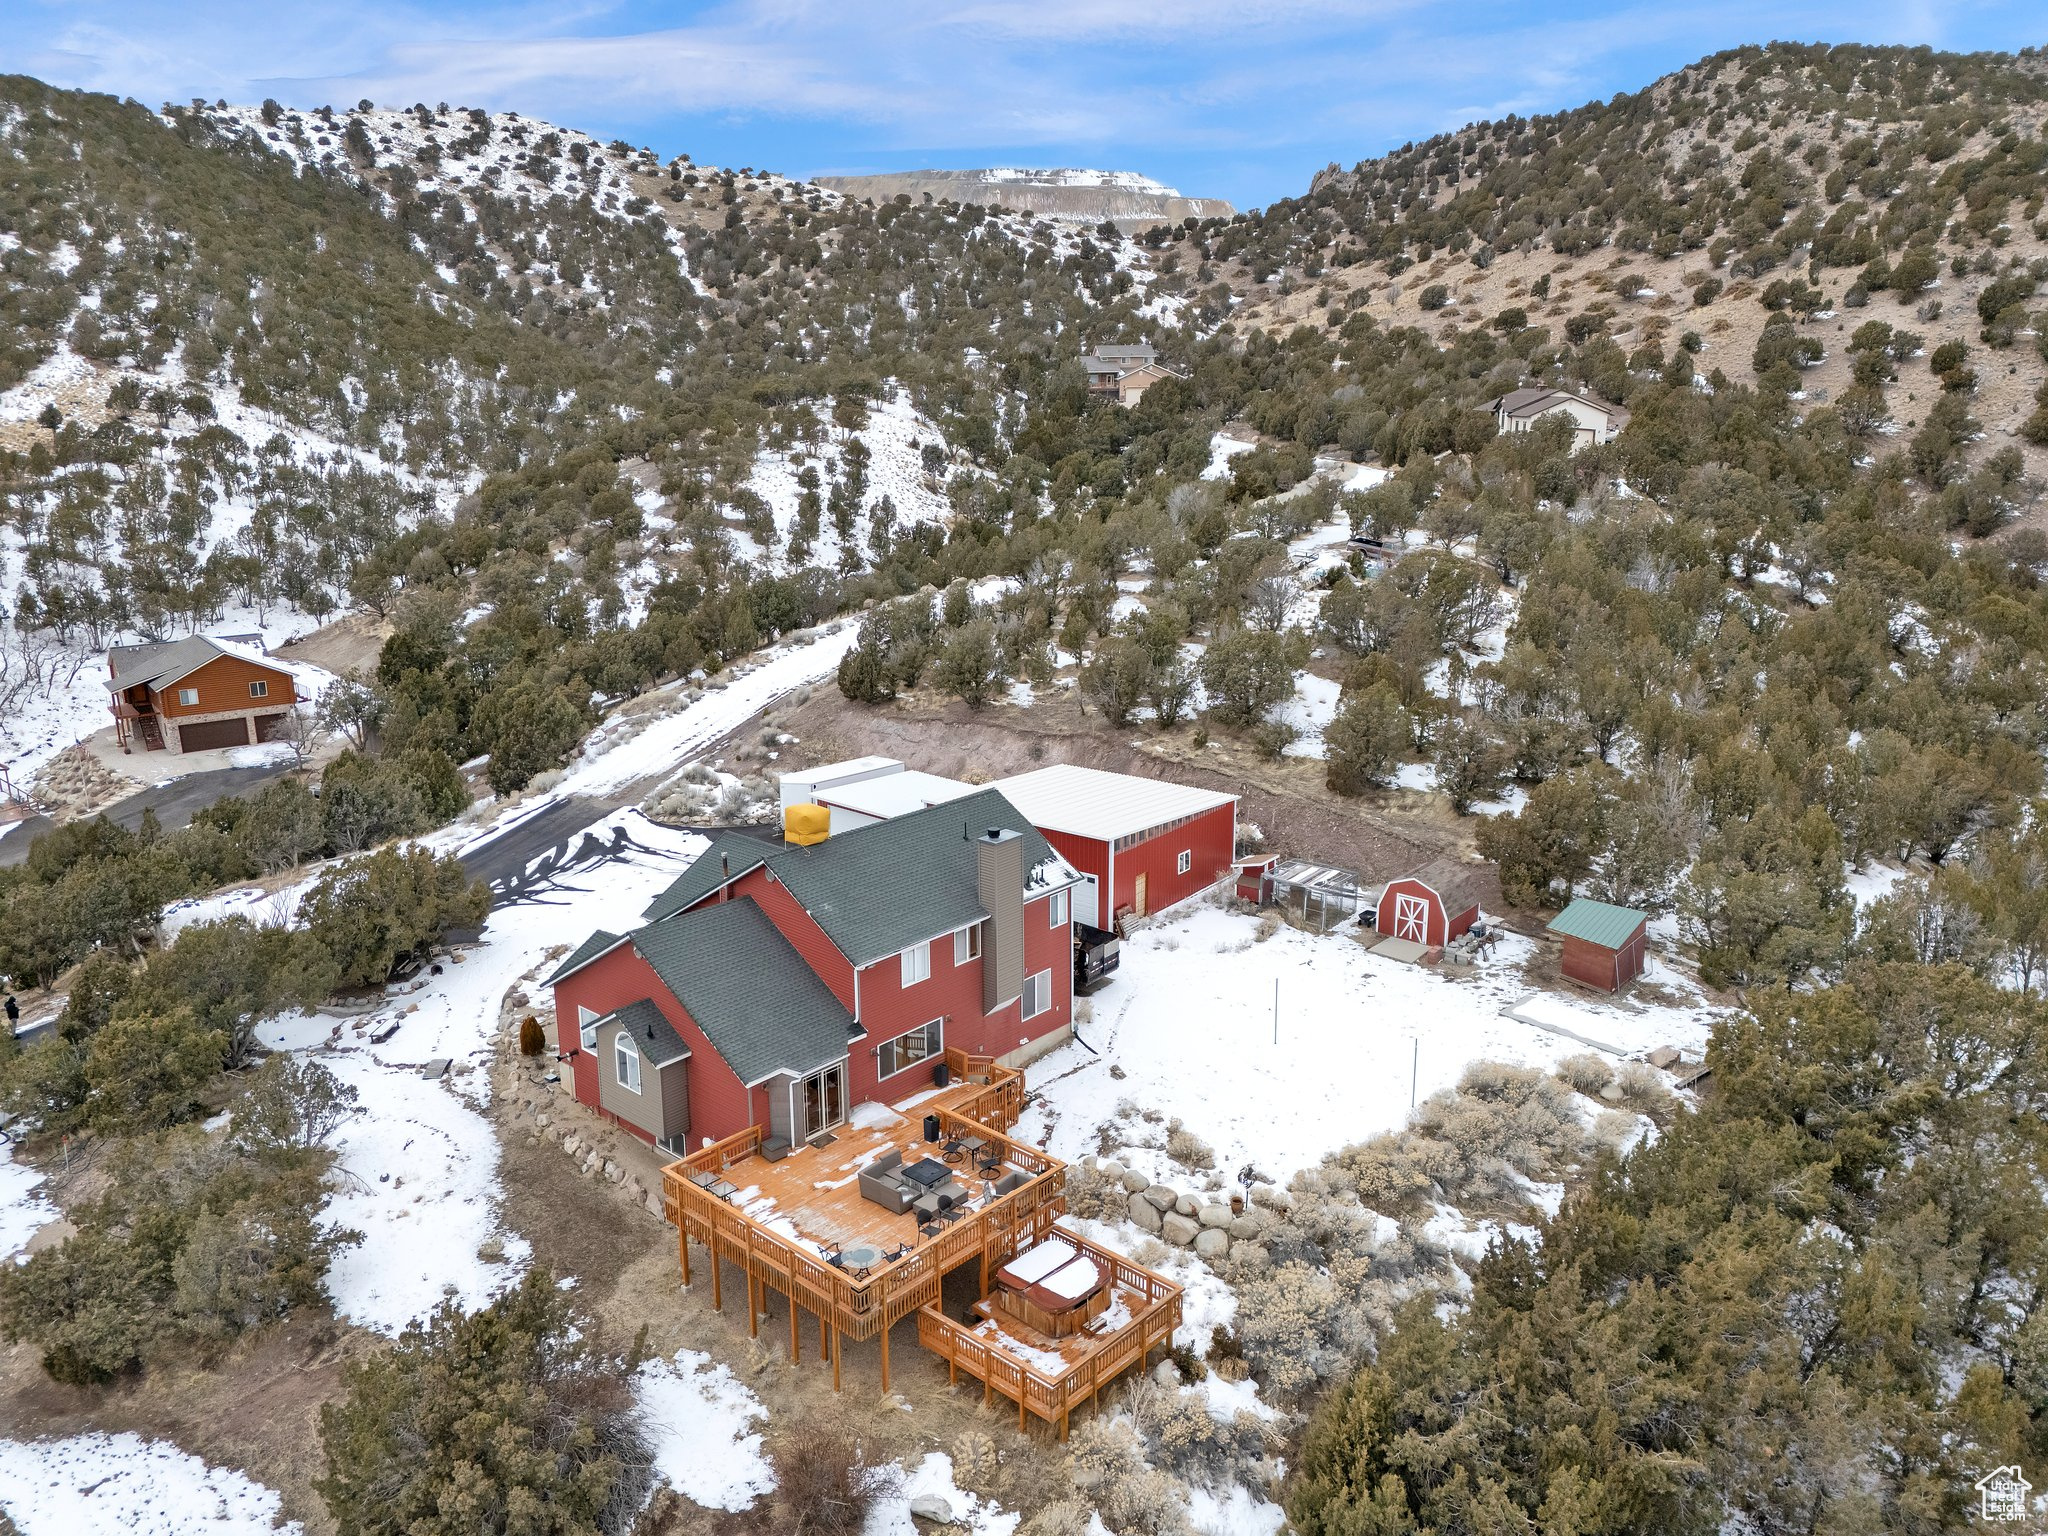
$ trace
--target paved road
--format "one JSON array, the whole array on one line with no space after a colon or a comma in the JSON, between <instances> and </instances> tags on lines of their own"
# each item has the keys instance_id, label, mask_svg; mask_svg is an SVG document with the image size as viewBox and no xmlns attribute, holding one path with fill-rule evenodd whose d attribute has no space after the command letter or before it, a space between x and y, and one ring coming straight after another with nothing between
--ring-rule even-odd
<instances>
[{"instance_id":1,"label":"paved road","mask_svg":"<svg viewBox=\"0 0 2048 1536\"><path fill-rule=\"evenodd\" d=\"M263 783L289 771L286 764L208 770L141 790L110 806L102 813L119 825L132 830L139 825L146 810L154 809L165 831L176 830L188 825L194 814L229 796L246 794ZM12 867L25 861L32 841L57 825L50 817L39 815L18 826L0 841L0 867Z\"/></svg>"}]
</instances>

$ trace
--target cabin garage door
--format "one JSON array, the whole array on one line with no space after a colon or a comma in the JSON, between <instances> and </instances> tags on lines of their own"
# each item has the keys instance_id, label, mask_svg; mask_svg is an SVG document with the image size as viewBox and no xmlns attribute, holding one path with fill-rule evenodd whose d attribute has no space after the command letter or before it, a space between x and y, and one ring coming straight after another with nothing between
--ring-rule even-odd
<instances>
[{"instance_id":1,"label":"cabin garage door","mask_svg":"<svg viewBox=\"0 0 2048 1536\"><path fill-rule=\"evenodd\" d=\"M245 745L249 743L248 722L240 716L224 720L197 722L179 726L180 749L187 752Z\"/></svg>"},{"instance_id":2,"label":"cabin garage door","mask_svg":"<svg viewBox=\"0 0 2048 1536\"><path fill-rule=\"evenodd\" d=\"M268 742L278 739L283 732L286 715L282 711L254 717L255 737L258 742Z\"/></svg>"}]
</instances>

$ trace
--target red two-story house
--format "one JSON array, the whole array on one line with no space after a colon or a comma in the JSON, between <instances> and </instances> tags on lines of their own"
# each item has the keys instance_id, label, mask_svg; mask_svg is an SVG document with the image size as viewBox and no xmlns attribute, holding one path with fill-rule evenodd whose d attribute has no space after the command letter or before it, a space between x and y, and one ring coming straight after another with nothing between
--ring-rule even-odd
<instances>
[{"instance_id":1,"label":"red two-story house","mask_svg":"<svg viewBox=\"0 0 2048 1536\"><path fill-rule=\"evenodd\" d=\"M1072 1023L1071 900L1079 875L998 791L987 791L799 846L722 833L645 912L646 924L628 935L595 932L552 975L560 1046L572 1064L576 1098L646 1139L678 1152L760 1125L773 1153L840 1125L863 1102L897 1102L932 1085L946 1046L1016 1064L1066 1040Z\"/></svg>"}]
</instances>

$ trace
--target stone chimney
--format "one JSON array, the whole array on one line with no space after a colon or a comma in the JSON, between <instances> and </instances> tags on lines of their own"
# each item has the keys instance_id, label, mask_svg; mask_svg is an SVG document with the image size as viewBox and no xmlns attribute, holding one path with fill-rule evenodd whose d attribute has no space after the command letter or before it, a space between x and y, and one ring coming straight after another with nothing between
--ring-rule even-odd
<instances>
[{"instance_id":1,"label":"stone chimney","mask_svg":"<svg viewBox=\"0 0 2048 1536\"><path fill-rule=\"evenodd\" d=\"M982 1006L985 1014L1021 996L1024 976L1022 897L1023 877L1021 835L1008 829L988 828L976 841L977 896L989 916L982 929Z\"/></svg>"}]
</instances>

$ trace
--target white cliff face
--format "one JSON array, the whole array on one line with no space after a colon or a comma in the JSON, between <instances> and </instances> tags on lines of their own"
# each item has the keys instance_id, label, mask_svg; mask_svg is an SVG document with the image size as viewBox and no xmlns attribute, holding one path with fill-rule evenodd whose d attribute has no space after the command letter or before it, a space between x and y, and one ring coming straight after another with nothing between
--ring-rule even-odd
<instances>
[{"instance_id":1,"label":"white cliff face","mask_svg":"<svg viewBox=\"0 0 2048 1536\"><path fill-rule=\"evenodd\" d=\"M1136 172L1082 168L1000 168L925 170L873 175L817 178L817 184L851 197L884 200L902 195L966 202L996 203L1060 223L1093 225L1111 219L1128 233L1158 223L1178 223L1187 218L1230 217L1236 210L1224 200L1183 196L1178 190Z\"/></svg>"}]
</instances>

